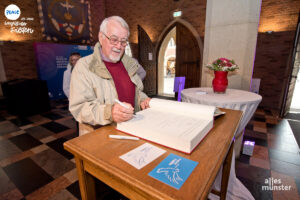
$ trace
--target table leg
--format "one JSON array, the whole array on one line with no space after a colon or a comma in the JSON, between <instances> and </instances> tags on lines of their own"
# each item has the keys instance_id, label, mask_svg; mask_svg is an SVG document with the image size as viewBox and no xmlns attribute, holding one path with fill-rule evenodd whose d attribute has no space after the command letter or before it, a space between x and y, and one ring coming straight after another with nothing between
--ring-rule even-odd
<instances>
[{"instance_id":1,"label":"table leg","mask_svg":"<svg viewBox=\"0 0 300 200\"><path fill-rule=\"evenodd\" d=\"M243 144L242 143L244 134L244 130L246 129L242 130L239 134L236 134L237 137L235 137L234 152L235 150L235 159L238 159L240 156L240 152Z\"/></svg>"},{"instance_id":2,"label":"table leg","mask_svg":"<svg viewBox=\"0 0 300 200\"><path fill-rule=\"evenodd\" d=\"M84 161L75 156L76 165L78 174L79 183L82 200L94 200L96 199L95 186L94 178L84 170L83 162Z\"/></svg>"},{"instance_id":3,"label":"table leg","mask_svg":"<svg viewBox=\"0 0 300 200\"><path fill-rule=\"evenodd\" d=\"M221 200L225 200L226 198L226 196L228 184L230 174L231 164L233 153L233 151L234 141L231 142L230 148L227 155L226 156L223 166L222 173L221 190L221 194L220 198Z\"/></svg>"}]
</instances>

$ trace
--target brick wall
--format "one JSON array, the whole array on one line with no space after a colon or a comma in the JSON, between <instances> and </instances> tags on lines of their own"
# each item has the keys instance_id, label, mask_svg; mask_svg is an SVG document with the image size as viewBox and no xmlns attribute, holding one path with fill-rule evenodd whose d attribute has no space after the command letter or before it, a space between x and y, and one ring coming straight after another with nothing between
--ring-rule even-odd
<instances>
[{"instance_id":1,"label":"brick wall","mask_svg":"<svg viewBox=\"0 0 300 200\"><path fill-rule=\"evenodd\" d=\"M296 27L297 24L300 0L288 0L284 1L272 0L263 0L262 4L259 27L259 32L257 41L257 45L253 76L255 78L261 78L260 93L263 98L260 106L280 111L287 82L288 72L289 70L287 65L289 56L292 50ZM274 31L271 34L267 34L266 31Z\"/></svg>"},{"instance_id":2,"label":"brick wall","mask_svg":"<svg viewBox=\"0 0 300 200\"><path fill-rule=\"evenodd\" d=\"M20 42L4 42L3 46L1 46L2 57L4 66L7 80L20 79L29 79L36 78L38 77L35 62L35 58L33 46L33 42L22 42L18 41Z\"/></svg>"},{"instance_id":3,"label":"brick wall","mask_svg":"<svg viewBox=\"0 0 300 200\"><path fill-rule=\"evenodd\" d=\"M263 32L271 30L279 32L286 31L295 30L298 18L298 16L300 5L300 0L262 0L262 4L260 18L259 32Z\"/></svg>"},{"instance_id":4,"label":"brick wall","mask_svg":"<svg viewBox=\"0 0 300 200\"><path fill-rule=\"evenodd\" d=\"M10 33L10 28L4 25L5 21L9 21L4 17L0 17L0 40L4 41L0 48L2 54L4 67L5 69L7 80L10 80L22 78L37 78L37 74L33 44L33 42L49 42L42 38L41 26L38 13L37 2L36 0L12 0L8 1L4 0L5 1L0 1L0 9L1 13L4 13L4 8L10 4L16 4L20 8L21 12L21 17L29 17L35 19L32 21L28 21L28 26L34 30L33 34L14 34ZM92 46L98 40L97 37L99 29L99 26L105 15L105 9L104 0L89 0L91 9L92 28L93 42ZM14 42L10 42L9 40L14 40Z\"/></svg>"},{"instance_id":5,"label":"brick wall","mask_svg":"<svg viewBox=\"0 0 300 200\"><path fill-rule=\"evenodd\" d=\"M199 0L179 1L175 2L172 0L164 0L156 1L142 0L138 1L132 0L123 1L115 0L108 0L105 5L107 16L118 15L122 17L126 20L130 27L130 32L131 34L129 39L132 44L133 57L136 57L138 53L136 46L138 39L137 25L140 25L147 33L150 38L154 44L158 42L158 38L164 29L170 22L174 20L172 15L174 10L178 8L182 9L182 19L183 19L192 24L192 26L196 29L200 36L204 36L205 21L206 9L206 0Z\"/></svg>"},{"instance_id":6,"label":"brick wall","mask_svg":"<svg viewBox=\"0 0 300 200\"><path fill-rule=\"evenodd\" d=\"M287 75L288 69L287 64L289 56L291 52L294 38L294 31L285 31L283 32L275 32L271 34L265 33L260 33L258 34L256 54L254 68L253 77L261 79L260 88L259 92L263 98L260 106L267 108L274 109L280 111L283 96L287 80L288 74Z\"/></svg>"}]
</instances>

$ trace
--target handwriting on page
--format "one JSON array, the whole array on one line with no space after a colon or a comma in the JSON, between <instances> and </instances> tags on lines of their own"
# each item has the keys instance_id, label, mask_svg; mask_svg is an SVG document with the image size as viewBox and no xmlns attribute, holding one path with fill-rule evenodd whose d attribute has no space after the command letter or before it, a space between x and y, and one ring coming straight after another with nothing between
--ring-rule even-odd
<instances>
[{"instance_id":1,"label":"handwriting on page","mask_svg":"<svg viewBox=\"0 0 300 200\"><path fill-rule=\"evenodd\" d=\"M119 157L136 168L139 169L143 168L145 166L157 158L161 155L166 152L166 151L148 143L146 143L136 148L121 156Z\"/></svg>"}]
</instances>

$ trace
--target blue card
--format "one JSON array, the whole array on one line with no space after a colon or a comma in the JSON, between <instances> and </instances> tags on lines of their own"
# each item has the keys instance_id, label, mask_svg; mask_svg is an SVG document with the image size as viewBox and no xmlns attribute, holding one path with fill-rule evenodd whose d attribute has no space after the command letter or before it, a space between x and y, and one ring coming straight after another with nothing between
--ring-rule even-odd
<instances>
[{"instance_id":1,"label":"blue card","mask_svg":"<svg viewBox=\"0 0 300 200\"><path fill-rule=\"evenodd\" d=\"M147 175L149 175L154 178L175 188L180 190L180 188L189 176L196 166L197 166L198 162L193 161L174 154L171 154L167 157L157 166Z\"/></svg>"}]
</instances>

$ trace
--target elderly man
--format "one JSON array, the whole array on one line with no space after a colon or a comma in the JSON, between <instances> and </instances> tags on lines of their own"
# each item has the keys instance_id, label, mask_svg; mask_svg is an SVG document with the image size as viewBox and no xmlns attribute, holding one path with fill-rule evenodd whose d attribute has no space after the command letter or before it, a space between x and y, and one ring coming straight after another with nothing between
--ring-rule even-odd
<instances>
[{"instance_id":1,"label":"elderly man","mask_svg":"<svg viewBox=\"0 0 300 200\"><path fill-rule=\"evenodd\" d=\"M142 92L143 88L142 82L137 73L139 65L137 61L124 54L125 48L128 42L129 32L128 24L120 16L113 16L103 20L100 26L100 30L98 36L99 42L95 45L93 54L80 59L77 63L75 68L72 73L70 89L69 109L74 117L78 122L93 125L103 125L130 120L133 116L133 112L148 108L150 99ZM123 106L115 101L119 100L125 104ZM85 131L80 130L79 135L85 134Z\"/></svg>"}]
</instances>

